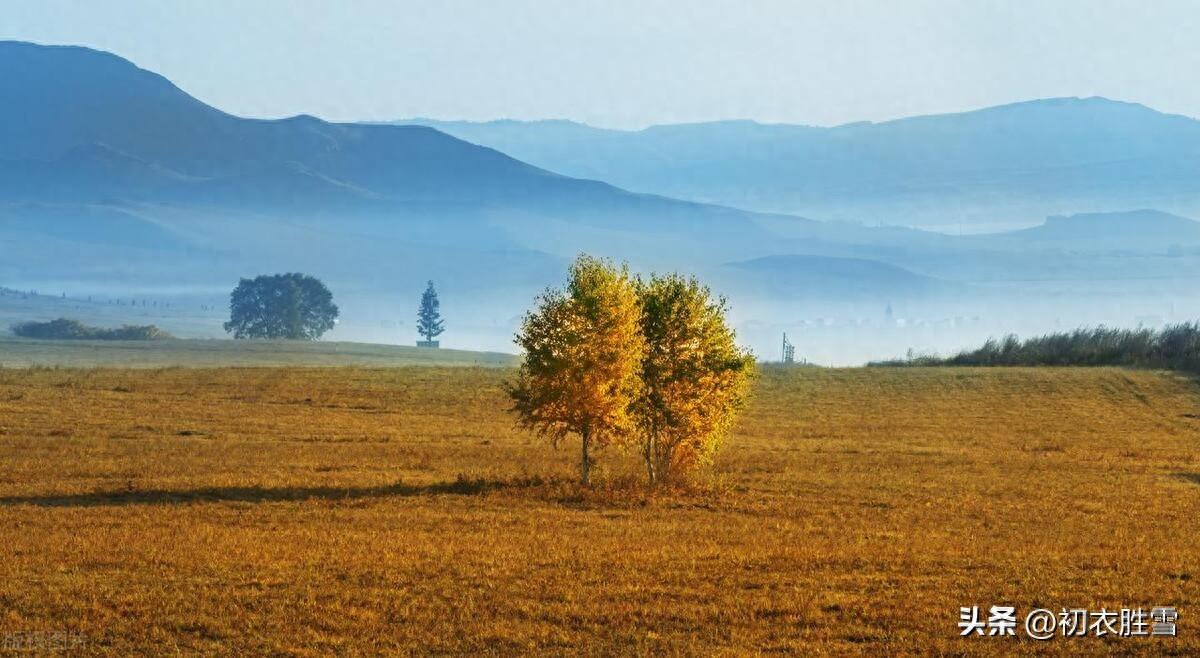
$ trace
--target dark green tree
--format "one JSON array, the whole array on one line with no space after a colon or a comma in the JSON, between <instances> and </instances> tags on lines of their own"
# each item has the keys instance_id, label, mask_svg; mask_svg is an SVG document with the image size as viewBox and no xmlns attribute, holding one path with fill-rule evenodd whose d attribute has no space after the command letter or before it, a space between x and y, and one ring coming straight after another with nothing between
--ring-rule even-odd
<instances>
[{"instance_id":1,"label":"dark green tree","mask_svg":"<svg viewBox=\"0 0 1200 658\"><path fill-rule=\"evenodd\" d=\"M439 313L440 303L432 281L428 281L427 288L422 295L420 308L418 314L417 328L419 335L424 337L426 341L431 341L436 337L444 332L443 321Z\"/></svg>"},{"instance_id":2,"label":"dark green tree","mask_svg":"<svg viewBox=\"0 0 1200 658\"><path fill-rule=\"evenodd\" d=\"M243 278L231 294L230 305L231 319L223 327L237 339L265 338L274 339L315 340L335 326L339 311L333 302L331 292L319 279L299 273L261 275L252 280Z\"/></svg>"}]
</instances>

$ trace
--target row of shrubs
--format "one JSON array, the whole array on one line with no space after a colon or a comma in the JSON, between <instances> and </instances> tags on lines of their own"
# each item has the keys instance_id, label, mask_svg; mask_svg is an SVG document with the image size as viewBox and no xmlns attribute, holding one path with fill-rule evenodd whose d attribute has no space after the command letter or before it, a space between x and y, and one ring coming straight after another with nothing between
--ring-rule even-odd
<instances>
[{"instance_id":1,"label":"row of shrubs","mask_svg":"<svg viewBox=\"0 0 1200 658\"><path fill-rule=\"evenodd\" d=\"M136 341L170 339L175 337L154 325L135 326L127 325L110 329L88 326L76 320L62 318L46 322L25 322L16 324L11 327L13 334L22 337L41 339L91 340L121 340Z\"/></svg>"},{"instance_id":2,"label":"row of shrubs","mask_svg":"<svg viewBox=\"0 0 1200 658\"><path fill-rule=\"evenodd\" d=\"M989 339L982 347L945 358L934 356L917 356L904 360L880 362L871 365L1023 366L1124 366L1168 369L1200 373L1200 323L1185 323L1168 326L1160 330L1148 329L1118 329L1102 327L1047 334L1023 340L1012 334L1000 339Z\"/></svg>"}]
</instances>

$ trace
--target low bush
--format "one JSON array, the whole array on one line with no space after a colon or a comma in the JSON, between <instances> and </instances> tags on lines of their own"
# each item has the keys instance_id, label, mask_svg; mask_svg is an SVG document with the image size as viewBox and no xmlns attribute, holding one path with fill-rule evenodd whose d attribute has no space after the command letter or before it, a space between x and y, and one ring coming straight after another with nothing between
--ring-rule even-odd
<instances>
[{"instance_id":1,"label":"low bush","mask_svg":"<svg viewBox=\"0 0 1200 658\"><path fill-rule=\"evenodd\" d=\"M1118 329L1103 327L1079 329L1073 331L1048 334L1023 340L1012 334L1000 339L990 339L978 349L965 351L947 358L925 355L908 359L873 363L877 366L932 365L967 366L1124 366L1167 369L1200 373L1200 323L1183 323L1159 329Z\"/></svg>"},{"instance_id":2,"label":"low bush","mask_svg":"<svg viewBox=\"0 0 1200 658\"><path fill-rule=\"evenodd\" d=\"M125 325L118 328L110 329L88 326L76 320L61 318L46 322L23 322L12 326L12 333L16 336L41 339L78 340L117 340L136 341L170 339L175 337L154 325L135 326Z\"/></svg>"}]
</instances>

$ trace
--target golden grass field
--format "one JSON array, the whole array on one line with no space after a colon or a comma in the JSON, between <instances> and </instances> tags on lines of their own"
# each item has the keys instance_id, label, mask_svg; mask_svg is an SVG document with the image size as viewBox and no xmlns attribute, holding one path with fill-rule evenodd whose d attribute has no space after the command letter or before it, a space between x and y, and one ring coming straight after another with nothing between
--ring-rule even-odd
<instances>
[{"instance_id":1,"label":"golden grass field","mask_svg":"<svg viewBox=\"0 0 1200 658\"><path fill-rule=\"evenodd\" d=\"M602 484L588 492L573 484L576 444L555 451L513 426L500 385L506 369L320 369L0 370L0 633L68 631L83 639L71 652L90 654L588 654L1080 654L1197 655L1200 649L1200 385L1172 374L1104 369L765 369L744 418L712 471L690 490L648 495L628 483L637 466L611 452L601 453ZM958 638L958 606L996 604L1028 608L1177 606L1179 638L1054 639Z\"/></svg>"}]
</instances>

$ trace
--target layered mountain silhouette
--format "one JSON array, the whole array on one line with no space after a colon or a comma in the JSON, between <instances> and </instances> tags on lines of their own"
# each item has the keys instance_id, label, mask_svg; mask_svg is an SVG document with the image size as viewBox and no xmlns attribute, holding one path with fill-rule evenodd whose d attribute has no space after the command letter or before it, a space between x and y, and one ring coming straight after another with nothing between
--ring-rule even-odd
<instances>
[{"instance_id":1,"label":"layered mountain silhouette","mask_svg":"<svg viewBox=\"0 0 1200 658\"><path fill-rule=\"evenodd\" d=\"M0 108L0 140L5 160L39 163L32 176L60 173L56 181L77 180L88 184L79 196L115 191L139 201L196 197L217 204L230 195L240 204L245 189L258 190L255 200L266 205L299 193L311 201L337 206L378 200L415 201L453 197L464 202L518 198L529 194L600 195L611 190L600 184L576 181L529 166L488 148L477 147L428 128L331 124L305 115L276 121L242 119L216 110L185 94L163 77L140 69L115 55L76 47L50 47L14 42L0 43L0 91L7 101ZM37 188L26 188L26 194L37 195Z\"/></svg>"},{"instance_id":2,"label":"layered mountain silhouette","mask_svg":"<svg viewBox=\"0 0 1200 658\"><path fill-rule=\"evenodd\" d=\"M960 293L963 285L1017 280L1091 280L1200 274L1200 225L1184 217L1200 191L1200 123L1098 98L1039 101L962 114L826 128L731 122L660 127L634 132L600 130L568 122L394 125L331 123L307 116L265 121L232 116L195 99L165 79L114 55L85 48L0 42L0 247L0 282L117 280L120 285L222 288L256 273L301 270L330 280L343 300L357 294L364 315L401 282L437 279L450 296L472 293L506 313L540 287L561 280L564 262L581 251L628 259L640 270L678 268L768 299L873 299ZM947 226L1016 223L1033 228L985 235L929 232L906 226L933 222ZM814 221L781 210L859 221Z\"/></svg>"},{"instance_id":3,"label":"layered mountain silhouette","mask_svg":"<svg viewBox=\"0 0 1200 658\"><path fill-rule=\"evenodd\" d=\"M1156 210L1143 210L1107 213L1085 213L1066 216L1049 216L1042 225L1026 229L991 235L973 236L970 241L989 245L994 248L1004 248L1064 250L1072 252L1158 252L1200 245L1200 223L1188 218Z\"/></svg>"},{"instance_id":4,"label":"layered mountain silhouette","mask_svg":"<svg viewBox=\"0 0 1200 658\"><path fill-rule=\"evenodd\" d=\"M1047 215L1152 207L1183 214L1200 215L1200 121L1161 113L1141 105L1098 98L1057 98L1011 104L964 113L917 117L879 123L857 123L828 128L735 121L658 126L638 131L603 130L563 121L470 123L415 120L408 123L432 126L469 141L497 148L524 161L569 175L595 177L628 189L762 211L792 213L810 217L900 225L942 227L1028 225Z\"/></svg>"},{"instance_id":5,"label":"layered mountain silhouette","mask_svg":"<svg viewBox=\"0 0 1200 658\"><path fill-rule=\"evenodd\" d=\"M424 126L337 124L302 115L280 120L245 119L219 111L186 94L165 78L114 55L85 48L0 42L0 181L0 218L22 218L26 230L37 217L61 225L67 206L104 207L107 212L81 211L94 224L129 215L153 216L210 246L227 243L253 244L239 229L255 232L285 231L289 222L316 229L462 247L575 251L582 248L638 244L630 235L673 235L696 249L738 247L769 238L750 212L623 191L606 183L562 176ZM206 233L202 217L245 215L243 223L222 223L224 234Z\"/></svg>"}]
</instances>

